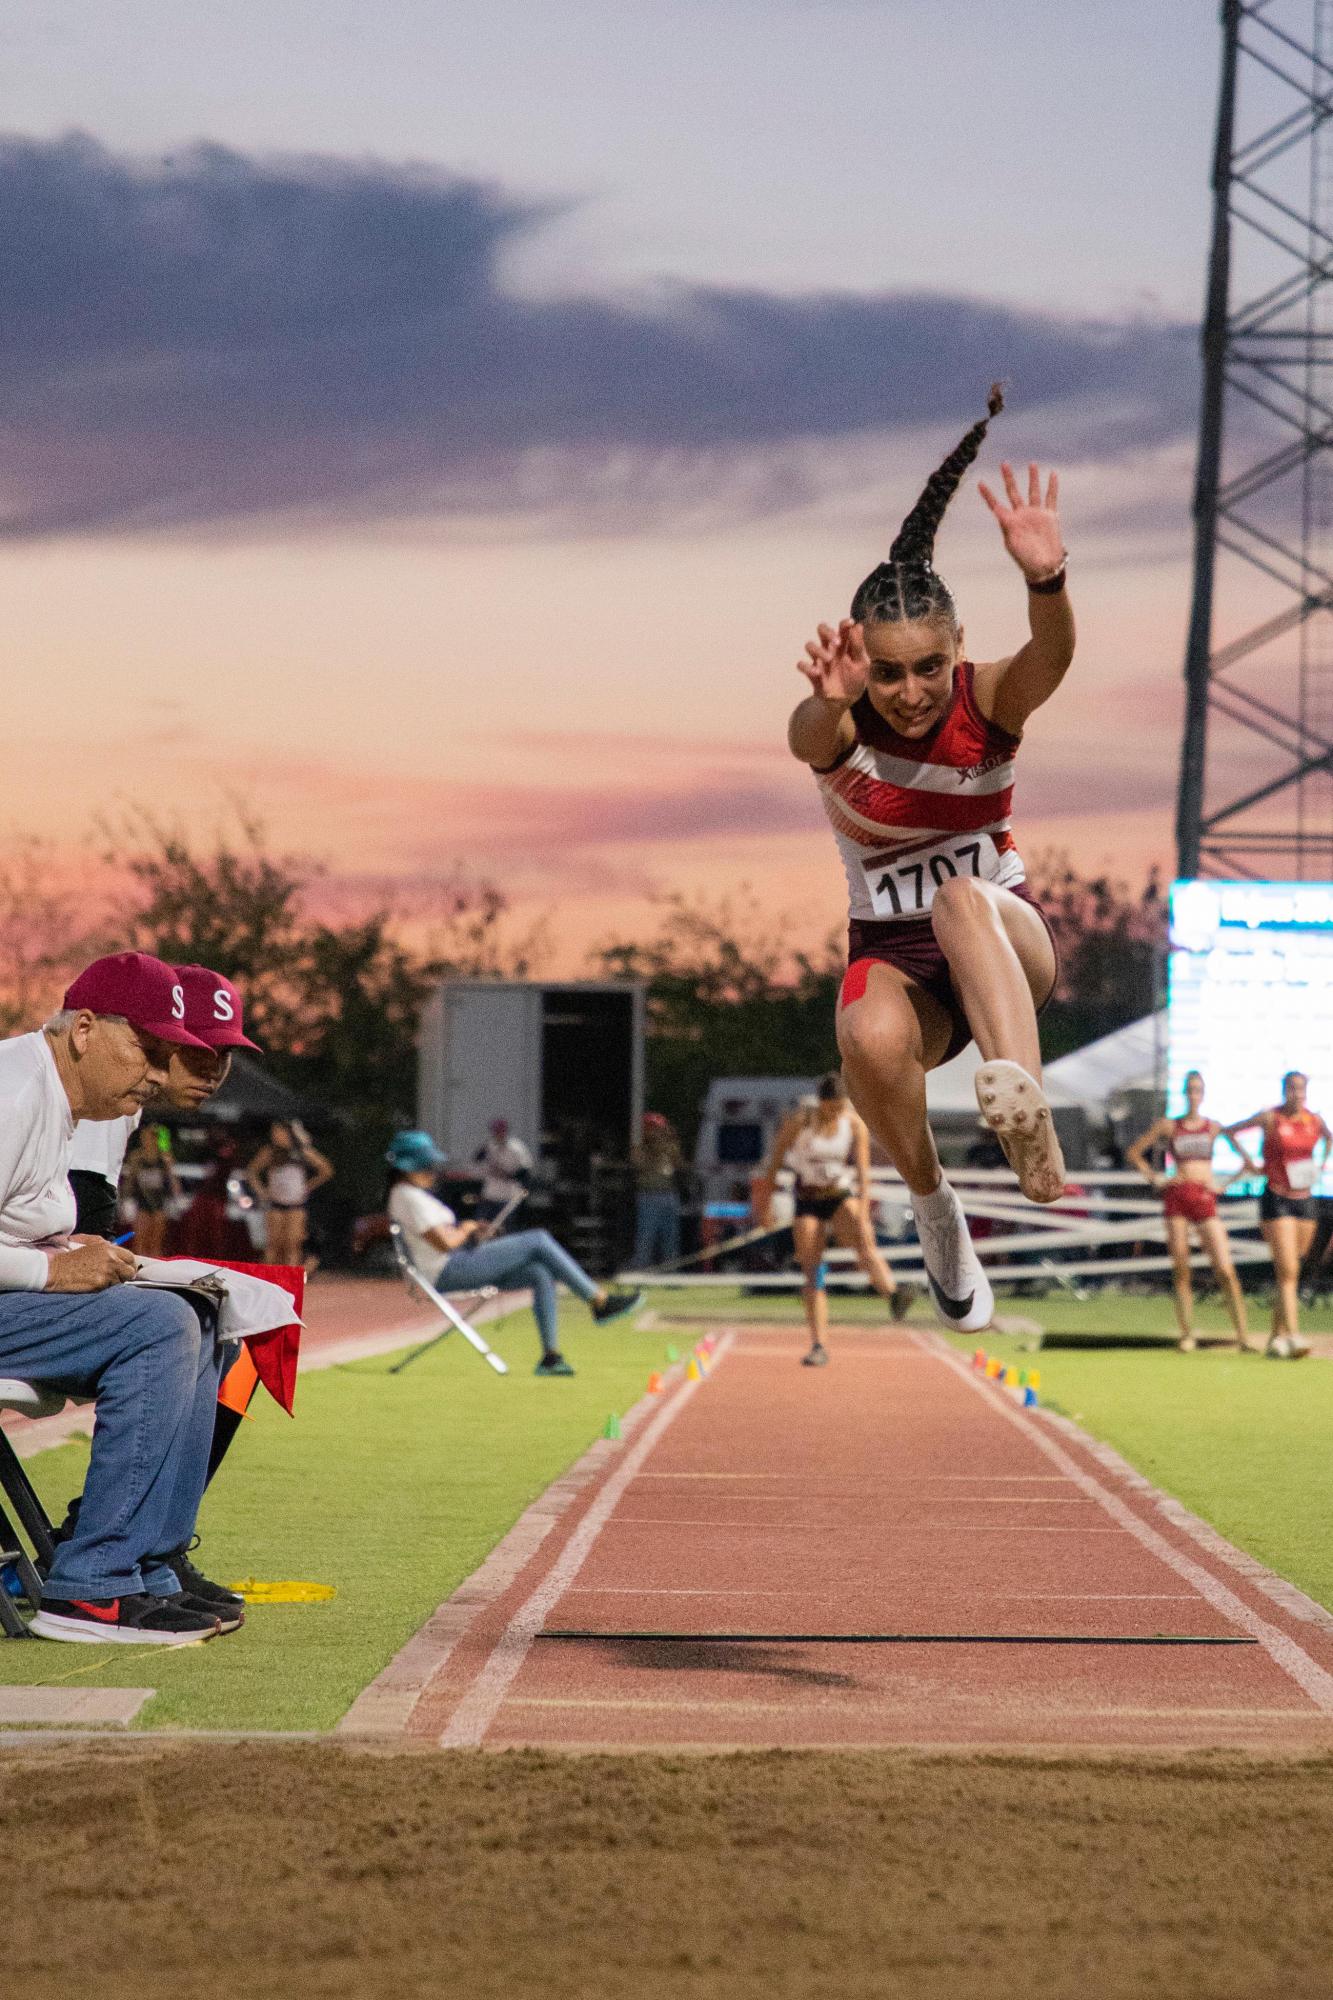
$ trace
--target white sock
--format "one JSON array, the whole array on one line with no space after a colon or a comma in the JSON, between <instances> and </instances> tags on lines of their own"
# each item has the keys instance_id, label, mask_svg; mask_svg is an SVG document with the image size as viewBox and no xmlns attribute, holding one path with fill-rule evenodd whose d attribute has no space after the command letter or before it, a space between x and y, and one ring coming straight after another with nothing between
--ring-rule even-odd
<instances>
[{"instance_id":1,"label":"white sock","mask_svg":"<svg viewBox=\"0 0 1333 2000\"><path fill-rule=\"evenodd\" d=\"M911 1201L914 1212L931 1221L942 1219L953 1212L957 1204L957 1197L947 1181L942 1178L938 1187L928 1195L912 1194Z\"/></svg>"}]
</instances>

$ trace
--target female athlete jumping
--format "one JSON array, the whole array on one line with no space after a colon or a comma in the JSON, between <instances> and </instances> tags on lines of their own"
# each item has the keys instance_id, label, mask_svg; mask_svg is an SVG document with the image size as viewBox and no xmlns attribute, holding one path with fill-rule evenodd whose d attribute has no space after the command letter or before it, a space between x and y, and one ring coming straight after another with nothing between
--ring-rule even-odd
<instances>
[{"instance_id":1,"label":"female athlete jumping","mask_svg":"<svg viewBox=\"0 0 1333 2000\"><path fill-rule=\"evenodd\" d=\"M1298 1287L1301 1264L1313 1240L1316 1224L1313 1192L1322 1168L1313 1155L1321 1144L1326 1165L1333 1135L1323 1117L1307 1108L1308 1078L1300 1071L1290 1071L1283 1079L1283 1101L1279 1106L1260 1111L1225 1128L1228 1137L1256 1128L1262 1130L1265 1186L1260 1205L1261 1228L1272 1255L1276 1283L1268 1354L1293 1359L1309 1352L1299 1333Z\"/></svg>"},{"instance_id":2,"label":"female athlete jumping","mask_svg":"<svg viewBox=\"0 0 1333 2000\"><path fill-rule=\"evenodd\" d=\"M1027 586L1030 637L1014 654L987 664L968 661L953 597L933 566L934 540L945 509L986 435L988 419L977 423L933 475L880 565L862 582L837 629L823 624L798 665L813 689L790 719L789 747L816 775L851 887L849 964L840 999L838 1038L852 1100L908 1185L932 1295L946 1323L966 1331L989 1324L994 1302L956 1195L944 1179L926 1116L925 1074L975 1039L984 1060L977 1074L978 1103L1029 1198L1049 1204L1064 1190L1064 1164L1043 1091L1036 1012L1056 986L1057 958L1052 936L1030 893L1009 825L1015 757L1027 718L1060 686L1075 649L1053 472L1043 494L1037 465L1030 465L1025 499L1009 464L1002 465L1007 506L985 484L979 489ZM990 393L989 416L1004 406L998 386Z\"/></svg>"},{"instance_id":3,"label":"female athlete jumping","mask_svg":"<svg viewBox=\"0 0 1333 2000\"><path fill-rule=\"evenodd\" d=\"M775 1137L766 1183L769 1201L779 1168L790 1165L796 1176L793 1244L804 1278L802 1297L811 1343L802 1364L813 1367L827 1364L828 1308L821 1267L830 1232L837 1243L852 1250L875 1291L888 1303L896 1298L893 1280L877 1248L870 1213L870 1155L868 1130L849 1102L842 1078L834 1072L820 1081L816 1108L796 1112L785 1120ZM771 1224L771 1214L765 1213L760 1220Z\"/></svg>"},{"instance_id":4,"label":"female athlete jumping","mask_svg":"<svg viewBox=\"0 0 1333 2000\"><path fill-rule=\"evenodd\" d=\"M1179 1348L1191 1352L1197 1345L1193 1330L1193 1294L1190 1264L1190 1230L1197 1230L1227 1301L1238 1350L1247 1347L1247 1327L1244 1301L1226 1233L1217 1213L1217 1187L1211 1163L1216 1140L1226 1135L1220 1123L1200 1115L1205 1085L1201 1073L1192 1069L1185 1078L1187 1110L1182 1118L1161 1117L1126 1149L1125 1163L1163 1193L1168 1245L1172 1260L1176 1312L1180 1331ZM1147 1155L1158 1146L1171 1153L1176 1172L1170 1179L1156 1173ZM1242 1163L1224 1186L1259 1169L1233 1138L1230 1142Z\"/></svg>"}]
</instances>

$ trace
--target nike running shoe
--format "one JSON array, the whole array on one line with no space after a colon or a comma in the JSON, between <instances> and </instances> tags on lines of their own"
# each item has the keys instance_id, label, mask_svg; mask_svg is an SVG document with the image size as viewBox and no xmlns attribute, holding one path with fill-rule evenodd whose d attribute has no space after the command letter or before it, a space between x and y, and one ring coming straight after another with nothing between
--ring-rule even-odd
<instances>
[{"instance_id":1,"label":"nike running shoe","mask_svg":"<svg viewBox=\"0 0 1333 2000\"><path fill-rule=\"evenodd\" d=\"M912 1207L931 1294L943 1322L955 1331L977 1332L991 1324L994 1302L991 1286L973 1247L962 1207L954 1190L944 1180L934 1194L926 1197L912 1196ZM947 1195L947 1206L940 1200Z\"/></svg>"},{"instance_id":2,"label":"nike running shoe","mask_svg":"<svg viewBox=\"0 0 1333 2000\"><path fill-rule=\"evenodd\" d=\"M821 1343L815 1342L802 1358L802 1365L808 1367L821 1367L827 1365L830 1359L828 1351Z\"/></svg>"},{"instance_id":3,"label":"nike running shoe","mask_svg":"<svg viewBox=\"0 0 1333 2000\"><path fill-rule=\"evenodd\" d=\"M208 1579L189 1558L189 1552L199 1544L197 1535L186 1547L166 1556L162 1559L178 1580L182 1591L197 1601L212 1607L216 1614L243 1612L245 1600L242 1595Z\"/></svg>"},{"instance_id":4,"label":"nike running shoe","mask_svg":"<svg viewBox=\"0 0 1333 2000\"><path fill-rule=\"evenodd\" d=\"M559 1351L544 1354L534 1370L535 1375L547 1377L572 1377L576 1372Z\"/></svg>"},{"instance_id":5,"label":"nike running shoe","mask_svg":"<svg viewBox=\"0 0 1333 2000\"><path fill-rule=\"evenodd\" d=\"M1020 1065L1000 1058L980 1065L975 1078L976 1099L985 1122L994 1131L1025 1196L1034 1203L1049 1204L1059 1199L1065 1189L1066 1169L1049 1104L1040 1086Z\"/></svg>"},{"instance_id":6,"label":"nike running shoe","mask_svg":"<svg viewBox=\"0 0 1333 2000\"><path fill-rule=\"evenodd\" d=\"M219 1617L200 1608L184 1606L178 1596L162 1597L139 1593L108 1600L83 1601L45 1598L29 1629L33 1634L47 1639L89 1644L182 1645L209 1640L219 1635L222 1628Z\"/></svg>"},{"instance_id":7,"label":"nike running shoe","mask_svg":"<svg viewBox=\"0 0 1333 2000\"><path fill-rule=\"evenodd\" d=\"M646 1295L642 1288L614 1289L608 1292L603 1300L592 1303L591 1312L595 1321L605 1323L636 1310L643 1305Z\"/></svg>"}]
</instances>

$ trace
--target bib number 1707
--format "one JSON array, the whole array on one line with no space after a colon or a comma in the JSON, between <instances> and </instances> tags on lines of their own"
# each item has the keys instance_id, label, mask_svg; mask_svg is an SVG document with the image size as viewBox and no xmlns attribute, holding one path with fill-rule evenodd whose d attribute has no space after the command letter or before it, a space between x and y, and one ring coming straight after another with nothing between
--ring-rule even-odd
<instances>
[{"instance_id":1,"label":"bib number 1707","mask_svg":"<svg viewBox=\"0 0 1333 2000\"><path fill-rule=\"evenodd\" d=\"M945 881L962 875L983 876L981 840L972 840L939 850L914 860L887 864L880 858L864 864L876 915L903 916L923 913L930 908L936 891Z\"/></svg>"}]
</instances>

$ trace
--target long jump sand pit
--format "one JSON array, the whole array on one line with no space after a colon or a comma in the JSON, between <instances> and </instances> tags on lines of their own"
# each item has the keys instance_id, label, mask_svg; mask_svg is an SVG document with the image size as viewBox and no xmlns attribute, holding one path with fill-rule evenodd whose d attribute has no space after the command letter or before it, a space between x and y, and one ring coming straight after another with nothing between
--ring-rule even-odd
<instances>
[{"instance_id":1,"label":"long jump sand pit","mask_svg":"<svg viewBox=\"0 0 1333 2000\"><path fill-rule=\"evenodd\" d=\"M0 1876L6 1883L5 1954L15 1988L43 1999L166 2000L166 1996L423 1996L770 2000L772 1995L858 2000L1190 1995L1193 2000L1327 1995L1333 1936L1326 1858L1333 1849L1333 1761L1251 1762L1230 1752L1187 1760L931 1758L908 1752L742 1752L721 1755L375 1752L329 1744L170 1744L157 1742L8 1746L0 1757Z\"/></svg>"}]
</instances>

